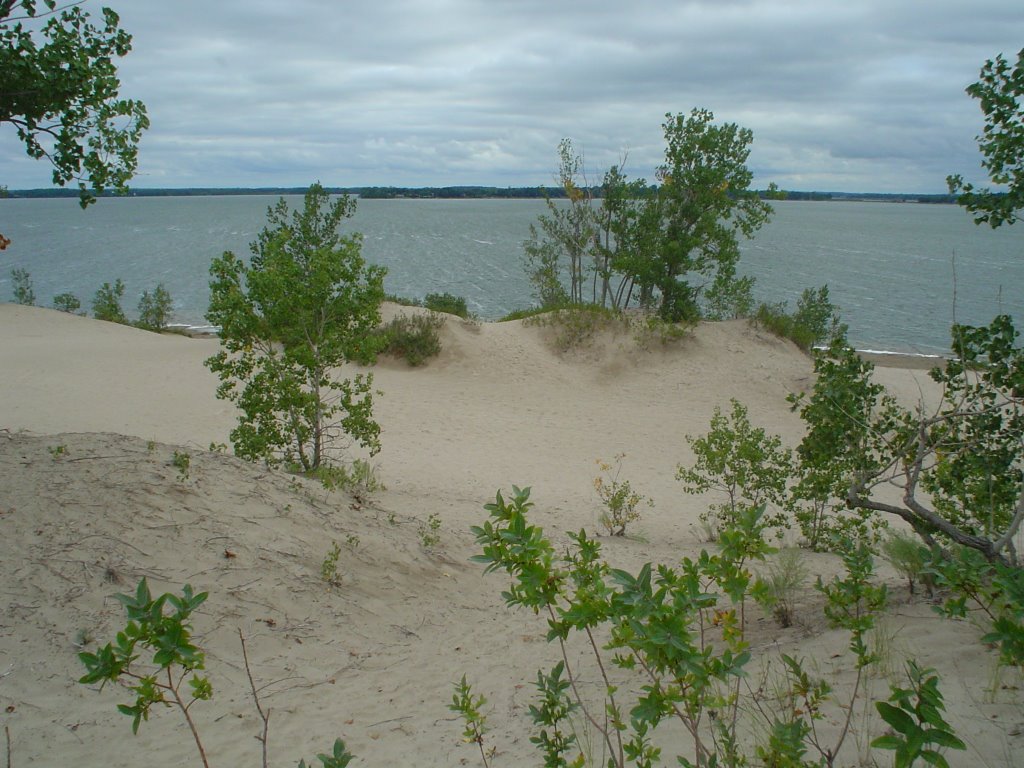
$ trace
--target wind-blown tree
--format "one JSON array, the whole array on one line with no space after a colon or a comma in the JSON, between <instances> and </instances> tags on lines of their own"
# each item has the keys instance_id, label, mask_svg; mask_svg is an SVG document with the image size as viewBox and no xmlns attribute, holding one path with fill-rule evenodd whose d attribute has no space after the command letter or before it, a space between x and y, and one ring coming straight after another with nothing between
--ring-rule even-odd
<instances>
[{"instance_id":1,"label":"wind-blown tree","mask_svg":"<svg viewBox=\"0 0 1024 768\"><path fill-rule=\"evenodd\" d=\"M358 374L350 378L338 378L337 368L347 362L370 363L375 357L379 341L373 330L379 325L385 268L367 265L361 254L361 236L340 234L340 223L354 211L355 203L345 195L334 201L318 182L306 192L303 210L291 213L283 198L267 212L268 223L251 245L252 257L249 266L229 251L211 264L211 299L207 319L220 328L221 351L205 362L221 379L218 397L236 402L241 410L238 426L230 433L236 454L248 459L293 463L310 472L325 463L345 434L374 454L379 448L379 426L373 419L372 374Z\"/></svg>"},{"instance_id":2,"label":"wind-blown tree","mask_svg":"<svg viewBox=\"0 0 1024 768\"><path fill-rule=\"evenodd\" d=\"M973 214L976 223L988 223L993 229L1005 223L1012 224L1018 219L1017 212L1024 208L1024 100L1024 48L1017 55L1016 64L1012 64L1000 54L993 60L986 61L981 70L979 80L966 88L966 92L978 101L985 118L983 134L977 138L984 159L982 164L993 183L1008 186L1003 194L988 189L976 189L959 175L948 176L947 180L950 192L959 195L958 202Z\"/></svg>"},{"instance_id":3,"label":"wind-blown tree","mask_svg":"<svg viewBox=\"0 0 1024 768\"><path fill-rule=\"evenodd\" d=\"M59 8L56 0L0 0L0 123L12 125L30 157L49 160L53 167L53 184L61 186L77 180L81 204L84 208L108 187L124 192L136 169L138 143L142 132L150 126L144 103L119 97L120 84L114 59L129 54L132 37L119 27L119 16L109 8L101 8L102 22L98 26L92 23L89 13L74 2Z\"/></svg>"}]
</instances>

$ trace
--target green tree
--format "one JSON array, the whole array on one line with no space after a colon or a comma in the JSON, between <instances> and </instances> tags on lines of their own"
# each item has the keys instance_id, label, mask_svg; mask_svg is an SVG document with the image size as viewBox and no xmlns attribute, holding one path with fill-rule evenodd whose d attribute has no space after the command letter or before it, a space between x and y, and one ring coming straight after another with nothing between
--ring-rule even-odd
<instances>
[{"instance_id":1,"label":"green tree","mask_svg":"<svg viewBox=\"0 0 1024 768\"><path fill-rule=\"evenodd\" d=\"M28 271L23 269L12 269L11 273L12 287L12 291L15 303L23 305L32 306L35 304L35 295L30 275Z\"/></svg>"},{"instance_id":2,"label":"green tree","mask_svg":"<svg viewBox=\"0 0 1024 768\"><path fill-rule=\"evenodd\" d=\"M816 361L817 380L810 400L802 404L801 415L809 429L798 451L809 499L830 495L853 509L905 519L928 545L945 546L952 544L975 549L991 561L1020 564L1012 542L1024 519L1024 471L1020 459L1024 436L1024 353L1011 319L1004 315L981 327L953 325L953 355L944 367L931 370L931 377L942 386L941 402L930 412L905 409L871 379L873 366L839 341ZM899 503L875 497L874 491L880 486L899 489Z\"/></svg>"},{"instance_id":3,"label":"green tree","mask_svg":"<svg viewBox=\"0 0 1024 768\"><path fill-rule=\"evenodd\" d=\"M712 281L712 297L729 286L730 279L715 281L719 275L728 276L740 259L738 237L751 237L770 218L771 206L749 190L752 175L746 166L753 133L732 123L715 125L712 111L695 108L689 116L667 114L663 126L666 142L665 163L658 169L659 193L657 198L662 230L658 252L656 286L661 296L659 313L663 319L674 322L700 317L699 299L706 282Z\"/></svg>"},{"instance_id":4,"label":"green tree","mask_svg":"<svg viewBox=\"0 0 1024 768\"><path fill-rule=\"evenodd\" d=\"M530 238L524 242L525 262L529 277L535 288L535 295L542 307L553 307L583 302L586 279L586 262L596 236L596 222L592 192L586 182L583 157L576 153L570 139L564 139L558 144L559 164L557 179L567 203L563 203L546 194L548 214L539 216L537 225L530 226ZM569 287L567 292L563 283L562 262L567 268Z\"/></svg>"},{"instance_id":5,"label":"green tree","mask_svg":"<svg viewBox=\"0 0 1024 768\"><path fill-rule=\"evenodd\" d=\"M106 282L99 288L94 296L92 303L93 314L96 319L119 323L128 323L120 302L125 292L125 285L119 277L113 286Z\"/></svg>"},{"instance_id":6,"label":"green tree","mask_svg":"<svg viewBox=\"0 0 1024 768\"><path fill-rule=\"evenodd\" d=\"M150 126L145 107L140 101L121 98L115 58L125 56L131 49L131 36L119 28L119 17L112 9L103 7L99 26L93 24L88 13L77 2L58 7L56 0L0 0L0 123L11 123L30 157L48 159L53 166L53 183L61 187L72 181L78 181L81 205L85 207L107 188L124 191L137 166L137 147L142 132Z\"/></svg>"},{"instance_id":7,"label":"green tree","mask_svg":"<svg viewBox=\"0 0 1024 768\"><path fill-rule=\"evenodd\" d=\"M231 436L237 454L251 460L295 462L308 471L326 462L328 450L345 434L374 453L379 449L379 427L372 417L372 376L362 374L339 380L335 376L336 368L349 361L368 363L375 359L380 341L373 331L379 323L385 268L364 263L360 235L341 235L339 225L354 211L355 203L345 195L333 202L318 182L306 192L303 210L291 213L283 198L267 212L268 223L251 245L252 257L249 266L229 251L211 264L211 298L207 319L220 328L221 351L205 362L222 380L217 396L237 403L242 412Z\"/></svg>"},{"instance_id":8,"label":"green tree","mask_svg":"<svg viewBox=\"0 0 1024 768\"><path fill-rule=\"evenodd\" d=\"M138 323L139 327L156 332L161 332L167 327L173 305L172 298L162 282L151 293L144 291L138 304L139 319Z\"/></svg>"},{"instance_id":9,"label":"green tree","mask_svg":"<svg viewBox=\"0 0 1024 768\"><path fill-rule=\"evenodd\" d=\"M1024 48L1018 52L1016 64L1012 64L1000 54L993 60L986 61L980 72L980 79L966 88L968 94L979 101L985 120L983 134L977 138L983 157L982 165L993 183L1007 186L1005 194L987 189L975 189L972 184L965 183L960 175L948 176L947 181L950 192L959 195L958 202L973 214L976 223L988 223L993 229L1005 223L1012 224L1017 220L1017 212L1024 207L1024 85Z\"/></svg>"}]
</instances>

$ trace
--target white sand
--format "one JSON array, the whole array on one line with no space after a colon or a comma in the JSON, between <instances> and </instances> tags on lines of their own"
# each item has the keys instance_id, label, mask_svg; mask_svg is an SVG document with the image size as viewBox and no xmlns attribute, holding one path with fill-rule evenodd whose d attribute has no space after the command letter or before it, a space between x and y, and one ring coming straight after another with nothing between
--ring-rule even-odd
<instances>
[{"instance_id":1,"label":"white sand","mask_svg":"<svg viewBox=\"0 0 1024 768\"><path fill-rule=\"evenodd\" d=\"M216 696L193 709L215 765L259 764L258 723L241 663L237 631L242 629L271 720L270 763L292 766L344 737L363 765L479 765L474 745L460 742L461 725L448 708L452 683L465 674L486 697L497 766L540 763L528 736L527 710L537 669L557 660L557 649L543 642L544 623L526 612L506 609L499 596L506 579L467 561L476 550L468 527L485 519L482 505L513 484L532 486L536 518L561 542L566 530L596 529L595 460L625 453L624 475L657 505L634 526L639 538L603 539L608 558L618 567L635 568L647 560L672 562L699 549L694 523L708 500L684 495L673 478L677 465L691 460L684 435L704 433L713 409L736 397L748 406L751 419L795 445L802 427L784 397L811 385L811 362L791 346L740 322L705 325L672 350L639 351L628 336L605 337L587 351L559 356L545 343L542 330L517 323L476 325L448 320L442 356L419 370L388 360L374 369L384 450L374 460L388 489L363 502L205 448L225 442L235 421L234 407L213 397L217 381L201 363L218 348L216 340L154 334L45 310L0 304L0 580L4 602L0 627L0 712L11 736L12 765L137 766L139 750L154 750L153 765L196 765L194 746L177 712L159 711L135 738L114 705L129 698L114 686L98 693L74 682L82 674L76 642L108 639L124 622L113 593L131 590L142 575L158 590L178 590L186 582L211 594L195 620ZM886 626L894 636L891 665L897 674L904 655L941 669L951 720L971 749L947 755L952 765L1008 766L1024 745L1020 691L1001 689L993 654L979 645L974 627L938 619L923 602L911 602L894 574L882 567L895 598ZM780 631L770 619L756 618L751 635L762 656L796 653L844 686L852 677L843 634L826 630L809 589L796 628ZM847 766L872 754L866 743L882 731L862 698L840 761ZM930 384L924 372L887 368L878 376L910 403ZM331 589L320 579L320 566L333 541L341 544L341 585ZM430 513L442 519L442 544L428 551L419 540ZM687 742L674 725L663 733L667 759ZM808 555L813 573L835 573L835 557ZM174 450L191 454L189 477L182 480L171 463ZM887 694L885 678L869 682L875 697ZM589 667L583 673L585 688L596 682ZM1020 683L1004 671L1002 683Z\"/></svg>"}]
</instances>

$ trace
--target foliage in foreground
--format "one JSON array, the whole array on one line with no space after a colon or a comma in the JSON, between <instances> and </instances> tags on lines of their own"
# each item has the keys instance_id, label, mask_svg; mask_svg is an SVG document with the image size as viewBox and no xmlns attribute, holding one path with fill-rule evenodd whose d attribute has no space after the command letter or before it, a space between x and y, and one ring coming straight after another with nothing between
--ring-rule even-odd
<instances>
[{"instance_id":1,"label":"foliage in foreground","mask_svg":"<svg viewBox=\"0 0 1024 768\"><path fill-rule=\"evenodd\" d=\"M547 641L558 643L561 659L552 670L537 672L541 704L529 707L538 735L531 740L542 750L546 766L583 765L585 758L568 716L574 712L600 739L601 761L610 766L651 766L662 757L653 737L658 727L672 719L682 726L692 748L676 759L684 766L740 766L754 758L764 765L833 766L850 731L854 701L863 688L868 668L880 660L868 640L877 614L886 604L886 588L874 585L872 557L865 545L848 546L844 555L845 576L817 584L830 625L848 630L857 674L849 702L835 701L829 683L810 674L801 661L783 655L785 680L777 694L743 684L754 657L746 633L753 604L773 605L764 583L750 573L750 564L763 561L771 550L764 542L763 508L743 507L721 533L719 552L684 558L678 566L644 564L636 574L612 568L601 558L600 544L583 531L570 535L571 544L562 554L529 518L529 489L514 489L508 502L500 492L487 508L491 519L472 530L483 552L472 559L486 565L486 571L504 571L512 581L502 596L509 607L524 607L548 617ZM485 755L478 701L463 680L452 706L463 713L469 733ZM814 723L828 716L843 724L831 743L825 741ZM601 682L598 700L581 692L579 681L593 677ZM594 666L584 668L576 643L581 642Z\"/></svg>"},{"instance_id":2,"label":"foliage in foreground","mask_svg":"<svg viewBox=\"0 0 1024 768\"><path fill-rule=\"evenodd\" d=\"M78 655L87 672L78 681L86 685L100 684L100 691L108 683L120 684L134 695L134 702L116 706L119 712L132 718L132 730L136 735L142 722L147 722L155 706L162 705L177 709L187 724L203 766L209 768L208 757L199 730L190 712L193 704L212 699L213 689L207 677L199 673L205 670L205 653L192 642L192 614L209 597L206 592L196 594L190 585L185 585L181 595L166 593L154 598L144 577L138 584L134 595L117 594L116 598L125 608L127 623L113 641L98 649L96 653L83 652ZM256 708L263 723L262 734L256 738L262 743L262 767L268 768L269 710L263 710L250 669L244 640L239 632L244 664ZM344 768L353 759L341 739L336 739L332 755L319 754L323 768ZM306 766L303 759L298 768Z\"/></svg>"},{"instance_id":3,"label":"foliage in foreground","mask_svg":"<svg viewBox=\"0 0 1024 768\"><path fill-rule=\"evenodd\" d=\"M1024 98L1024 48L1018 52L1015 64L1001 54L985 62L980 72L980 79L966 88L966 92L978 101L985 118L983 134L977 138L983 157L982 164L994 184L1008 186L1004 194L988 189L975 189L972 184L964 182L960 175L952 175L946 178L950 192L958 195L958 203L972 213L977 224L987 223L994 229L1005 223L1011 225L1017 220L1019 211L1024 207Z\"/></svg>"},{"instance_id":4,"label":"foliage in foreground","mask_svg":"<svg viewBox=\"0 0 1024 768\"><path fill-rule=\"evenodd\" d=\"M82 208L109 187L124 192L137 167L137 148L142 132L150 126L144 103L119 97L120 84L114 59L128 55L133 38L119 27L119 16L109 8L101 8L102 21L97 26L88 12L76 3L57 4L56 0L0 2L0 71L4 75L0 106L0 123L11 123L30 158L48 160L53 167L53 183L60 187L77 180Z\"/></svg>"},{"instance_id":5,"label":"foliage in foreground","mask_svg":"<svg viewBox=\"0 0 1024 768\"><path fill-rule=\"evenodd\" d=\"M229 251L211 264L211 297L207 320L220 328L221 351L205 363L221 379L217 397L235 402L241 411L238 425L230 434L237 455L252 460L295 462L307 472L320 466L346 435L373 453L380 449L378 424L373 420L372 374L360 374L339 380L334 370L346 362L372 363L378 351L378 337L372 332L380 322L384 268L365 264L359 235L342 235L338 231L342 221L353 213L355 202L344 196L331 203L329 194L317 183L307 191L302 211L290 212L283 197L267 214L268 223L251 245L252 257L249 266Z\"/></svg>"}]
</instances>

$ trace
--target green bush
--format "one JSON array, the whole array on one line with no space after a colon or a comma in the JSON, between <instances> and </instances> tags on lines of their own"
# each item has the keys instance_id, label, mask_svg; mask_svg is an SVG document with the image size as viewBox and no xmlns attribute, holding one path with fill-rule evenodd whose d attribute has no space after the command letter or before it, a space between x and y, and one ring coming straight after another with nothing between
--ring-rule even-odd
<instances>
[{"instance_id":1,"label":"green bush","mask_svg":"<svg viewBox=\"0 0 1024 768\"><path fill-rule=\"evenodd\" d=\"M124 283L119 277L112 286L106 282L97 290L92 302L93 315L96 319L125 324L127 320L120 303L125 293Z\"/></svg>"},{"instance_id":2,"label":"green bush","mask_svg":"<svg viewBox=\"0 0 1024 768\"><path fill-rule=\"evenodd\" d=\"M552 311L550 307L543 307L538 306L534 307L513 310L499 319L498 322L505 322L532 318Z\"/></svg>"},{"instance_id":3,"label":"green bush","mask_svg":"<svg viewBox=\"0 0 1024 768\"><path fill-rule=\"evenodd\" d=\"M81 301L73 294L68 292L56 295L53 299L53 308L64 312L75 314L81 307Z\"/></svg>"},{"instance_id":4,"label":"green bush","mask_svg":"<svg viewBox=\"0 0 1024 768\"><path fill-rule=\"evenodd\" d=\"M432 311L455 315L464 319L468 318L469 314L465 298L455 296L446 292L442 294L434 293L427 294L423 302L423 306Z\"/></svg>"},{"instance_id":5,"label":"green bush","mask_svg":"<svg viewBox=\"0 0 1024 768\"><path fill-rule=\"evenodd\" d=\"M809 351L817 345L829 346L835 339L845 339L847 327L839 320L838 309L830 302L827 284L817 289L805 289L798 301L796 310L792 313L787 312L787 302L759 305L753 317L754 322L777 336L791 340L802 350Z\"/></svg>"},{"instance_id":6,"label":"green bush","mask_svg":"<svg viewBox=\"0 0 1024 768\"><path fill-rule=\"evenodd\" d=\"M421 365L430 358L440 354L441 344L438 331L444 324L444 319L434 314L409 316L401 313L376 332L382 337L382 353L404 359L413 367Z\"/></svg>"},{"instance_id":7,"label":"green bush","mask_svg":"<svg viewBox=\"0 0 1024 768\"><path fill-rule=\"evenodd\" d=\"M622 312L592 304L580 304L540 314L530 318L529 322L550 329L553 333L553 343L558 352L565 352L585 346L597 332L613 327L617 323L624 322Z\"/></svg>"}]
</instances>

